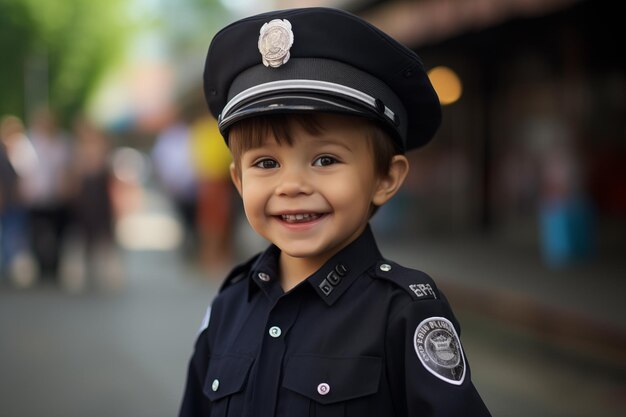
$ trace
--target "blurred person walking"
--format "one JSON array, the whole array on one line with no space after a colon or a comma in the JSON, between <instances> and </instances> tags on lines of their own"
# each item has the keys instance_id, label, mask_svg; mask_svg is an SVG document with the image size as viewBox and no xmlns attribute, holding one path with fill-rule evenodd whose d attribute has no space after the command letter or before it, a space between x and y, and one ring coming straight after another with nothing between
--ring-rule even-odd
<instances>
[{"instance_id":1,"label":"blurred person walking","mask_svg":"<svg viewBox=\"0 0 626 417\"><path fill-rule=\"evenodd\" d=\"M0 120L0 278L8 277L15 285L22 287L30 286L34 282L35 276L34 263L29 252L27 215L23 197L23 178L28 176L37 166L37 158L33 146L26 135L23 123L17 116L7 115Z\"/></svg>"},{"instance_id":2,"label":"blurred person walking","mask_svg":"<svg viewBox=\"0 0 626 417\"><path fill-rule=\"evenodd\" d=\"M151 155L159 182L167 196L171 199L175 209L184 226L185 238L183 245L185 255L192 255L195 251L197 244L196 224L197 220L197 185L196 175L193 168L190 144L190 129L181 116L175 116L171 122L157 135Z\"/></svg>"},{"instance_id":3,"label":"blurred person walking","mask_svg":"<svg viewBox=\"0 0 626 417\"><path fill-rule=\"evenodd\" d=\"M586 174L584 165L576 145L572 129L562 122L548 119L536 124L536 140L541 142L541 152L538 158L540 178L540 219L542 254L547 266L554 268L561 268L590 259L594 252L594 228L593 209L586 192Z\"/></svg>"},{"instance_id":4,"label":"blurred person walking","mask_svg":"<svg viewBox=\"0 0 626 417\"><path fill-rule=\"evenodd\" d=\"M58 277L62 246L68 220L68 207L70 187L69 176L70 149L67 136L60 130L53 112L47 108L42 108L34 113L28 134L32 142L37 158L37 166L25 179L25 196L30 215L30 244L38 264L41 278L50 281L56 281Z\"/></svg>"},{"instance_id":5,"label":"blurred person walking","mask_svg":"<svg viewBox=\"0 0 626 417\"><path fill-rule=\"evenodd\" d=\"M219 132L216 120L210 116L202 116L191 124L191 150L199 184L198 193L198 226L201 261L211 273L219 274L229 267L233 253L232 245L233 239L232 214L233 186L230 179L230 166L232 157Z\"/></svg>"},{"instance_id":6,"label":"blurred person walking","mask_svg":"<svg viewBox=\"0 0 626 417\"><path fill-rule=\"evenodd\" d=\"M107 288L119 288L122 277L118 268L119 260L114 241L113 225L114 219L111 192L112 173L110 163L110 147L106 136L90 121L80 116L74 123L75 142L72 153L71 176L71 213L77 229L80 245L76 249L74 255L83 255L70 264L76 267L68 270L64 282L67 289L78 291L83 288L87 277L93 278L101 285Z\"/></svg>"}]
</instances>

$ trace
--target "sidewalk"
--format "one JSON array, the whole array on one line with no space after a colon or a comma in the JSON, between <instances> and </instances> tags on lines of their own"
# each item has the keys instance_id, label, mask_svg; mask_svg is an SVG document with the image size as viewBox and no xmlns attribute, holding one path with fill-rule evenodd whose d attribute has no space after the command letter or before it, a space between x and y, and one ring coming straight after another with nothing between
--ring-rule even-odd
<instances>
[{"instance_id":1,"label":"sidewalk","mask_svg":"<svg viewBox=\"0 0 626 417\"><path fill-rule=\"evenodd\" d=\"M109 416L156 417L174 416L180 403L187 365L200 321L223 277L211 280L197 266L179 257L175 252L127 251L125 255L128 278L125 290L116 294L90 289L81 294L66 293L53 286L40 285L27 291L0 286L0 328L11 337L0 338L0 417L53 415L102 417ZM450 298L463 329L463 344L472 365L472 378L494 416L593 417L621 417L625 406L626 367L617 365L605 347L611 337L596 337L579 352L572 349L572 338L563 336L561 328L567 329L570 335L588 335L603 322L616 335L624 334L618 315L604 320L604 311L623 312L618 303L624 286L604 291L583 286L599 270L595 267L576 273L548 273L535 263L532 256L525 258L487 241L391 242L379 239L383 254L403 264L419 268L431 273ZM264 244L254 241L253 234L242 233L238 239L251 247L241 251L247 257ZM607 263L606 274L592 282L600 289L615 270ZM552 287L561 290L553 303L549 303ZM591 309L598 300L605 300L600 309ZM583 297L584 305L575 304L577 297ZM38 401L29 401L35 394Z\"/></svg>"},{"instance_id":2,"label":"sidewalk","mask_svg":"<svg viewBox=\"0 0 626 417\"><path fill-rule=\"evenodd\" d=\"M558 270L552 270L543 265L539 254L530 250L520 251L487 238L472 238L401 242L380 239L380 247L384 255L406 266L417 268L429 273L444 291L455 309L478 314L525 330L553 345L600 359L626 370L626 304L623 300L626 290L626 261L616 256Z\"/></svg>"}]
</instances>

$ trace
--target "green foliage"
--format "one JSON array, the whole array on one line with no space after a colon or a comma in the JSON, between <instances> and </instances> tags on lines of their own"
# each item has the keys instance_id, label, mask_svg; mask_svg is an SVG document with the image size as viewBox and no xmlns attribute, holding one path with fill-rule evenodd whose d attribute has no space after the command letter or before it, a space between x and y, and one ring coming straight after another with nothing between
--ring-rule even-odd
<instances>
[{"instance_id":1,"label":"green foliage","mask_svg":"<svg viewBox=\"0 0 626 417\"><path fill-rule=\"evenodd\" d=\"M0 0L0 52L2 59L0 66L0 114L11 113L21 115L24 105L23 73L28 51L34 43L35 35L32 30L35 24L26 5L18 2L6 0Z\"/></svg>"},{"instance_id":2,"label":"green foliage","mask_svg":"<svg viewBox=\"0 0 626 417\"><path fill-rule=\"evenodd\" d=\"M131 27L125 21L124 0L0 0L0 49L3 61L0 68L0 114L11 113L23 116L36 105L46 104L45 100L66 120L82 108L103 72L114 61Z\"/></svg>"},{"instance_id":3,"label":"green foliage","mask_svg":"<svg viewBox=\"0 0 626 417\"><path fill-rule=\"evenodd\" d=\"M161 0L162 14L157 18L156 23L161 31L165 33L170 49L170 54L175 61L182 59L191 54L196 55L201 55L205 54L209 44L215 33L229 22L233 18L223 6L219 0Z\"/></svg>"}]
</instances>

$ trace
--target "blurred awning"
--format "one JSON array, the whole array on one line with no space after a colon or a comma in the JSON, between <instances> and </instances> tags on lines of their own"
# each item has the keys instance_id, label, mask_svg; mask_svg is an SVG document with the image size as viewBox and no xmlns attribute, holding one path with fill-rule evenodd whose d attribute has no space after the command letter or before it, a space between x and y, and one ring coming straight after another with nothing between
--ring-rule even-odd
<instances>
[{"instance_id":1,"label":"blurred awning","mask_svg":"<svg viewBox=\"0 0 626 417\"><path fill-rule=\"evenodd\" d=\"M413 47L444 40L471 31L475 31L491 27L511 19L544 15L570 6L584 0L424 0L416 1L397 0L393 1L354 1L344 5L348 8L354 6L358 8L357 12L373 24L408 46Z\"/></svg>"}]
</instances>

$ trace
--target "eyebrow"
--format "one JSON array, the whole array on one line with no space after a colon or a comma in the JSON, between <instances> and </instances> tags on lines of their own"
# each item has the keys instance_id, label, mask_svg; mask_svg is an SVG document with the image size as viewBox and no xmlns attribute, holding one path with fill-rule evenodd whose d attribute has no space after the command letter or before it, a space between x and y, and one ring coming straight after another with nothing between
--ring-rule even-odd
<instances>
[{"instance_id":1,"label":"eyebrow","mask_svg":"<svg viewBox=\"0 0 626 417\"><path fill-rule=\"evenodd\" d=\"M316 143L329 145L336 145L342 147L351 152L352 152L352 149L348 146L342 140L333 138L327 138L319 137L316 139Z\"/></svg>"}]
</instances>

